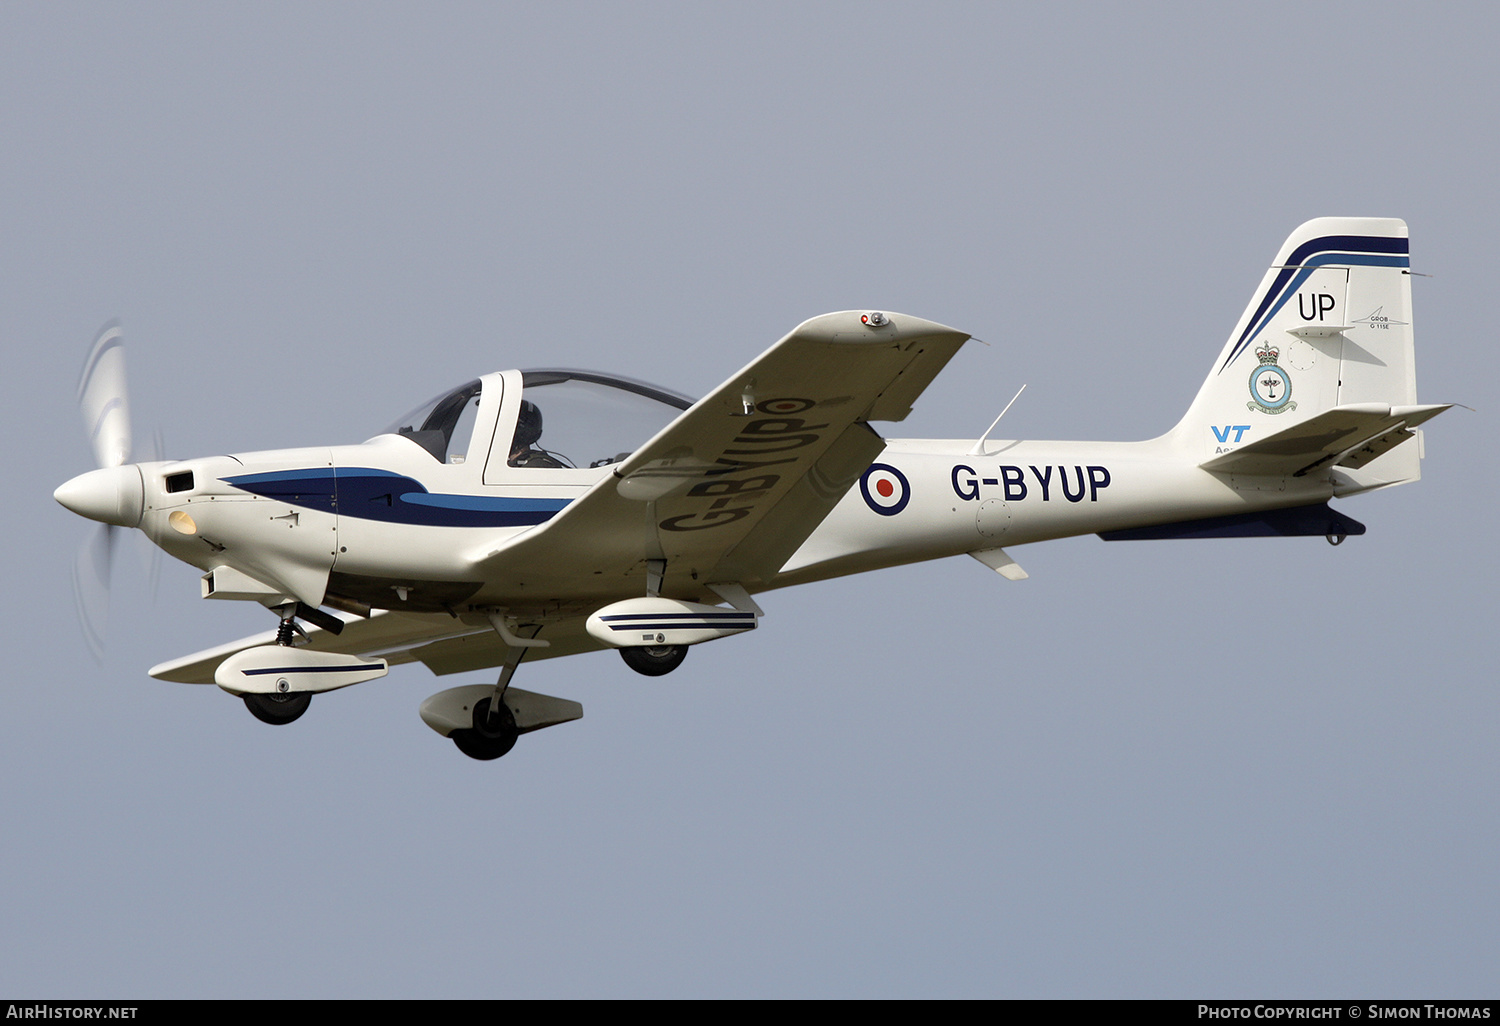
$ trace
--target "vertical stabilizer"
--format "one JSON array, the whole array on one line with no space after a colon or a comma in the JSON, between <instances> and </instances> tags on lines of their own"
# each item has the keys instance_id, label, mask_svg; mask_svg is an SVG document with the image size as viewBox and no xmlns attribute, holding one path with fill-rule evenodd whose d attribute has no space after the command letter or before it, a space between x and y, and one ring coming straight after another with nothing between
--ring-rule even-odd
<instances>
[{"instance_id":1,"label":"vertical stabilizer","mask_svg":"<svg viewBox=\"0 0 1500 1026\"><path fill-rule=\"evenodd\" d=\"M1270 436L1335 407L1374 403L1405 407L1416 403L1407 225L1399 219L1321 218L1305 222L1285 241L1184 417L1171 434L1187 454L1203 461ZM1418 477L1417 444L1398 447L1359 470L1367 488Z\"/></svg>"}]
</instances>

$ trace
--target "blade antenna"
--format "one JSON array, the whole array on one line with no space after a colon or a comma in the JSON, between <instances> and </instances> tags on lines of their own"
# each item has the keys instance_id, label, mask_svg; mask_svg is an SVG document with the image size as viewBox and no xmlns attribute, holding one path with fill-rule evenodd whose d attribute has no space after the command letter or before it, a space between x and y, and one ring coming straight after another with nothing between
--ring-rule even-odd
<instances>
[{"instance_id":1,"label":"blade antenna","mask_svg":"<svg viewBox=\"0 0 1500 1026\"><path fill-rule=\"evenodd\" d=\"M982 456L987 455L984 449L984 445L989 435L1025 389L1027 385L1023 384L1016 394L995 419L966 454L973 456Z\"/></svg>"}]
</instances>

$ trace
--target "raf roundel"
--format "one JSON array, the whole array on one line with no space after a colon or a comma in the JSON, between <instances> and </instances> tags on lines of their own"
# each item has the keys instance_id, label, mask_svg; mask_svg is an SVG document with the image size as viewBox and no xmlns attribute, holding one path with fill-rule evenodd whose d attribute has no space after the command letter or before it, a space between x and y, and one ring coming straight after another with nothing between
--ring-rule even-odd
<instances>
[{"instance_id":1,"label":"raf roundel","mask_svg":"<svg viewBox=\"0 0 1500 1026\"><path fill-rule=\"evenodd\" d=\"M869 467L860 479L860 488L863 499L874 512L884 516L893 516L901 512L907 505L910 498L910 486L904 475L895 467L877 462Z\"/></svg>"},{"instance_id":2,"label":"raf roundel","mask_svg":"<svg viewBox=\"0 0 1500 1026\"><path fill-rule=\"evenodd\" d=\"M815 401L802 398L779 398L761 402L756 405L755 409L762 413L773 414L782 414L801 413L817 405Z\"/></svg>"}]
</instances>

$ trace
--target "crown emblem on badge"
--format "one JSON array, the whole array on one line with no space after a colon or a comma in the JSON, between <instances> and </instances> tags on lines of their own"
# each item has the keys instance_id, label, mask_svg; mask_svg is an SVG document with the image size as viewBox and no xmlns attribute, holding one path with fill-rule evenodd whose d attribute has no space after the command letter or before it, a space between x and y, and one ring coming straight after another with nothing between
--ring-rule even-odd
<instances>
[{"instance_id":1,"label":"crown emblem on badge","mask_svg":"<svg viewBox=\"0 0 1500 1026\"><path fill-rule=\"evenodd\" d=\"M1262 365L1275 365L1279 356L1279 350L1268 342L1263 347L1257 348L1255 352L1259 360Z\"/></svg>"}]
</instances>

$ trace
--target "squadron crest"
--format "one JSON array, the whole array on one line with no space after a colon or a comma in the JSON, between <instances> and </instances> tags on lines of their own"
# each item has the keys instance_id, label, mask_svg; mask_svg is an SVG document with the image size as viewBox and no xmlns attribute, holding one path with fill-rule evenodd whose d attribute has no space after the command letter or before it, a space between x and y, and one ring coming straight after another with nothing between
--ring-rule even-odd
<instances>
[{"instance_id":1,"label":"squadron crest","mask_svg":"<svg viewBox=\"0 0 1500 1026\"><path fill-rule=\"evenodd\" d=\"M1276 364L1281 352L1274 346L1267 343L1255 350L1259 363L1250 376L1249 388L1252 399L1246 407L1268 414L1279 414L1296 408L1297 404L1290 401L1292 383L1288 373Z\"/></svg>"}]
</instances>

